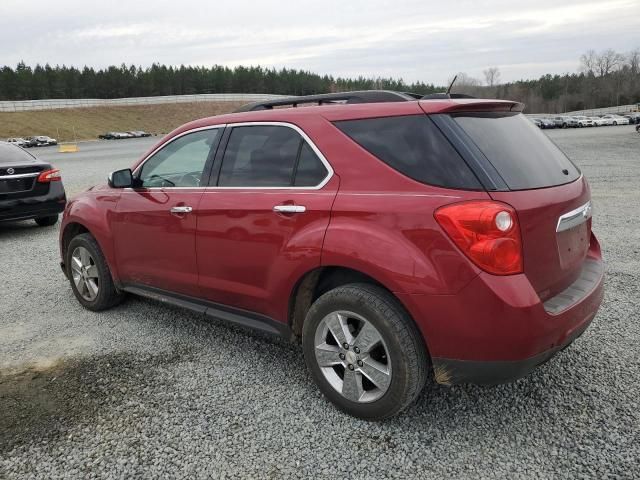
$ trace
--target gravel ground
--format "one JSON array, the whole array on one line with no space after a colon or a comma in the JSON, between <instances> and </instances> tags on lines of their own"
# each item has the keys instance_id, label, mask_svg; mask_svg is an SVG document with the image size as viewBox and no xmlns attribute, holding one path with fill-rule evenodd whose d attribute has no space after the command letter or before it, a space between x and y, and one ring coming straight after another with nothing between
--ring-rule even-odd
<instances>
[{"instance_id":1,"label":"gravel ground","mask_svg":"<svg viewBox=\"0 0 640 480\"><path fill-rule=\"evenodd\" d=\"M595 204L594 228L602 243L608 271L605 303L590 329L573 345L527 377L513 384L487 388L473 386L443 387L430 382L418 402L397 418L381 423L367 423L342 415L322 398L306 372L300 348L210 321L155 302L133 298L109 312L93 313L80 308L58 266L57 228L39 229L29 221L0 226L0 313L0 478L131 478L136 477L247 478L640 478L640 436L640 328L640 230L637 219L640 203L640 137L628 126L548 132L589 177ZM61 168L70 194L103 180L109 171L126 166L152 144L152 140L133 140L81 144L81 153L67 156L43 149L36 152Z\"/></svg>"}]
</instances>

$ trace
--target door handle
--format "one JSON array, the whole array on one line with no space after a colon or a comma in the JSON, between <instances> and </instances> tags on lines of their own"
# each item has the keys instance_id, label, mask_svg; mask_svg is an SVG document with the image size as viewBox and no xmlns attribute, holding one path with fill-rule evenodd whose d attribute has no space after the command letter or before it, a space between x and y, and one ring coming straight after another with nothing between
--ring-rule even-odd
<instances>
[{"instance_id":1,"label":"door handle","mask_svg":"<svg viewBox=\"0 0 640 480\"><path fill-rule=\"evenodd\" d=\"M171 214L182 214L189 213L193 210L191 206L175 206L170 209Z\"/></svg>"},{"instance_id":2,"label":"door handle","mask_svg":"<svg viewBox=\"0 0 640 480\"><path fill-rule=\"evenodd\" d=\"M306 207L301 205L277 205L273 207L273 211L281 213L303 213L306 211Z\"/></svg>"}]
</instances>

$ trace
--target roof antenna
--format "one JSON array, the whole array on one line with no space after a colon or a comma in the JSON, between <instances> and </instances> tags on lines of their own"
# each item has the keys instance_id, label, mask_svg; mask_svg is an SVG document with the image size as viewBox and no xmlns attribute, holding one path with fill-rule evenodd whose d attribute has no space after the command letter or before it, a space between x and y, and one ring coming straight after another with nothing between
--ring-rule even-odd
<instances>
[{"instance_id":1,"label":"roof antenna","mask_svg":"<svg viewBox=\"0 0 640 480\"><path fill-rule=\"evenodd\" d=\"M459 75L455 75L448 88L446 92L447 97L450 98L450 92L453 86L457 79L457 76Z\"/></svg>"}]
</instances>

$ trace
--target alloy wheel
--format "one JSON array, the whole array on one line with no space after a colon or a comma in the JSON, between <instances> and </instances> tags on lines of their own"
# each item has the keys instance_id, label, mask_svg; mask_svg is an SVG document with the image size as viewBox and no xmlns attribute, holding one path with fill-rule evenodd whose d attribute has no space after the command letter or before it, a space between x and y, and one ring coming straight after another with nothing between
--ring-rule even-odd
<instances>
[{"instance_id":1,"label":"alloy wheel","mask_svg":"<svg viewBox=\"0 0 640 480\"><path fill-rule=\"evenodd\" d=\"M379 331L366 319L360 315L347 311L335 311L322 318L316 329L314 345L317 364L328 383L345 398L353 402L364 403L374 402L383 396L390 387L392 376L391 362L388 349Z\"/></svg>"},{"instance_id":2,"label":"alloy wheel","mask_svg":"<svg viewBox=\"0 0 640 480\"><path fill-rule=\"evenodd\" d=\"M95 300L99 291L99 280L98 269L94 259L86 248L82 246L78 246L73 251L71 259L71 271L74 283L79 294L86 300L91 302Z\"/></svg>"}]
</instances>

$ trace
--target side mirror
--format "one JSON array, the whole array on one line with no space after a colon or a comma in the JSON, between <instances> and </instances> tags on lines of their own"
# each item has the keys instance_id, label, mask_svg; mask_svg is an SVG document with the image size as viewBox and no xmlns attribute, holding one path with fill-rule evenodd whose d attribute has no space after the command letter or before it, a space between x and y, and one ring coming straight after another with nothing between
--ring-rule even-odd
<instances>
[{"instance_id":1,"label":"side mirror","mask_svg":"<svg viewBox=\"0 0 640 480\"><path fill-rule=\"evenodd\" d=\"M113 188L128 188L133 187L134 180L133 178L131 169L123 169L110 173L108 179L108 185Z\"/></svg>"}]
</instances>

